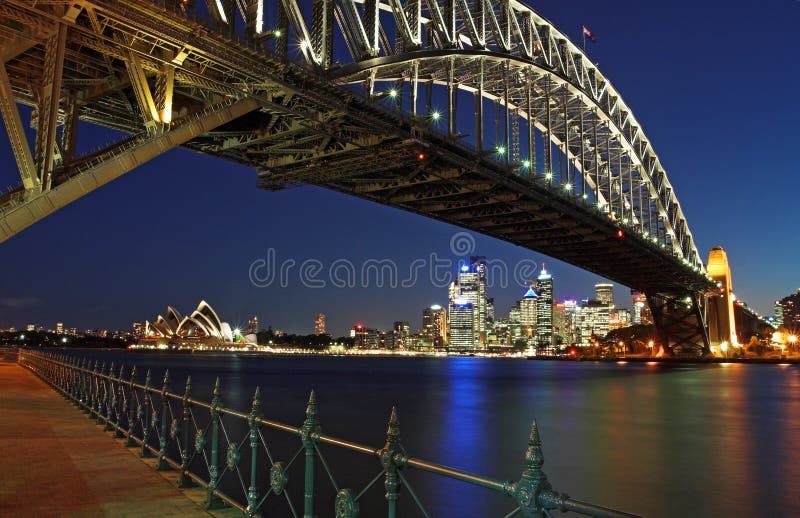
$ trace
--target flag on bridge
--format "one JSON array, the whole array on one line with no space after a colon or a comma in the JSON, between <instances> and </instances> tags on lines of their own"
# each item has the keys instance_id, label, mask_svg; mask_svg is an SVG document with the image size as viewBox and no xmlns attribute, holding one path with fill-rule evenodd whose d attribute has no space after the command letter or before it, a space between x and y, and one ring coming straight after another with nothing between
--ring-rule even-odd
<instances>
[{"instance_id":1,"label":"flag on bridge","mask_svg":"<svg viewBox=\"0 0 800 518\"><path fill-rule=\"evenodd\" d=\"M592 42L596 42L597 40L596 36L585 26L582 26L584 39L587 38Z\"/></svg>"}]
</instances>

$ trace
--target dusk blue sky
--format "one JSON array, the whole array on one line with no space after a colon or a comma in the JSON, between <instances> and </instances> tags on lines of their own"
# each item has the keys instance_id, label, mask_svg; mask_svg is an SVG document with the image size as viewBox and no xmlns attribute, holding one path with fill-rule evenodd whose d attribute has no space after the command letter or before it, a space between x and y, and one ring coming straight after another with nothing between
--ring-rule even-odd
<instances>
[{"instance_id":1,"label":"dusk blue sky","mask_svg":"<svg viewBox=\"0 0 800 518\"><path fill-rule=\"evenodd\" d=\"M179 149L162 156L52 215L0 246L0 327L36 323L51 327L58 321L80 328L128 328L131 322L152 319L170 304L187 313L203 298L234 325L256 314L262 324L298 333L312 333L315 313L325 312L331 332L342 335L356 322L385 329L399 319L419 329L422 308L433 303L446 304L447 292L422 279L412 288L306 288L299 282L296 266L286 286L255 287L248 278L251 264L275 249L277 261L316 258L326 267L340 257L359 267L369 258L396 260L403 278L416 258L440 257L458 260L450 251L450 238L459 228L310 186L274 193L256 189L253 170ZM597 35L597 42L589 45L590 56L621 93L645 129L670 177L703 257L713 245L722 245L729 252L736 295L764 314L771 314L773 301L800 288L800 240L796 228L800 177L797 164L800 74L800 2L793 0L712 2L572 1L539 0L530 4L579 43L582 23ZM601 279L544 255L476 234L476 253L514 265L521 261L545 261L555 280L555 297L586 298ZM0 134L0 186L19 181L6 133ZM490 287L500 317L526 289L513 282L507 287ZM104 131L83 125L79 137L82 147L94 147L114 138ZM616 289L618 306L630 304L629 289Z\"/></svg>"}]
</instances>

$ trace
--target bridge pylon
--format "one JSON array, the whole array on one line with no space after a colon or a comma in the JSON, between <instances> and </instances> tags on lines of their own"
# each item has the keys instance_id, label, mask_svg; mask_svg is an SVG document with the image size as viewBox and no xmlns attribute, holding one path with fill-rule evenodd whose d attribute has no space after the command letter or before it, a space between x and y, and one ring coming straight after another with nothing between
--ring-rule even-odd
<instances>
[{"instance_id":1,"label":"bridge pylon","mask_svg":"<svg viewBox=\"0 0 800 518\"><path fill-rule=\"evenodd\" d=\"M728 346L735 347L739 346L736 327L736 322L734 310L734 296L732 288L731 273L726 253L721 246L714 246L709 253L708 265L707 269L709 274L718 287L718 291L708 296L708 319L709 335L712 347L721 349Z\"/></svg>"}]
</instances>

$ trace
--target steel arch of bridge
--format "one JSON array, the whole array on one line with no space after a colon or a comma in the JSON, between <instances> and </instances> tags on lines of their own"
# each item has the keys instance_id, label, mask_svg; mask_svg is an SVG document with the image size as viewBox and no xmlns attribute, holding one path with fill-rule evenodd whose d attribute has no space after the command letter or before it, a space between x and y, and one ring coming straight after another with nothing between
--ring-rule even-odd
<instances>
[{"instance_id":1,"label":"steel arch of bridge","mask_svg":"<svg viewBox=\"0 0 800 518\"><path fill-rule=\"evenodd\" d=\"M457 89L474 94L476 121L472 139L478 153L497 148L505 149L505 164L523 174L537 173L521 166L528 162L537 170L536 147L543 151L540 173L553 175L553 182L573 189L585 185L591 193L585 199L616 220L636 223L641 233L657 241L692 266L703 270L703 264L682 210L661 162L637 120L617 91L580 48L537 12L518 1L494 2L487 0L390 0L387 4L372 0L313 0L310 18L303 16L304 9L294 0L284 0L296 41L305 60L329 71L329 76L340 83L362 83L370 96L402 93L398 86L409 83L410 99L403 108L409 115L431 117L430 110L419 113L419 89L434 84L445 86L447 110L440 114L451 138L458 135L456 119ZM487 147L484 121L486 114L483 99L494 101L501 110L502 137ZM579 182L570 174L555 176L552 146L569 159ZM524 137L520 142L519 118L525 119ZM344 46L348 52L334 52Z\"/></svg>"},{"instance_id":2,"label":"steel arch of bridge","mask_svg":"<svg viewBox=\"0 0 800 518\"><path fill-rule=\"evenodd\" d=\"M393 0L387 4L372 0L279 0L189 0L51 0L35 3L5 0L0 5L0 106L23 181L18 189L0 197L0 241L7 238L61 207L176 145L255 167L261 187L273 188L312 183L440 219L552 255L668 301L660 306L666 320L702 331L665 340L667 347L708 350L699 298L692 296L711 286L677 198L648 139L619 94L579 48L541 16L521 3L475 0ZM84 156L77 156L75 142L78 119L131 133L130 139ZM36 140L31 154L15 103L32 106ZM457 116L467 102L474 109L472 117ZM626 240L614 239L613 232L625 229ZM210 15L210 25L195 17Z\"/></svg>"}]
</instances>

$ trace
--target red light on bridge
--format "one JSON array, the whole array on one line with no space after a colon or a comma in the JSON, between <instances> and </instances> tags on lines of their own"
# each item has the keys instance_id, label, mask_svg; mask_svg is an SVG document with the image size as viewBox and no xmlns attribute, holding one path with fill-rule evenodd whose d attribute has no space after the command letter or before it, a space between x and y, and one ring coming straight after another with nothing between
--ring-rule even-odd
<instances>
[{"instance_id":1,"label":"red light on bridge","mask_svg":"<svg viewBox=\"0 0 800 518\"><path fill-rule=\"evenodd\" d=\"M419 152L417 155L417 159L421 161L426 159L426 154L422 152Z\"/></svg>"},{"instance_id":2,"label":"red light on bridge","mask_svg":"<svg viewBox=\"0 0 800 518\"><path fill-rule=\"evenodd\" d=\"M618 229L616 232L616 236L619 240L620 239L624 238L625 233L624 232L622 229Z\"/></svg>"}]
</instances>

